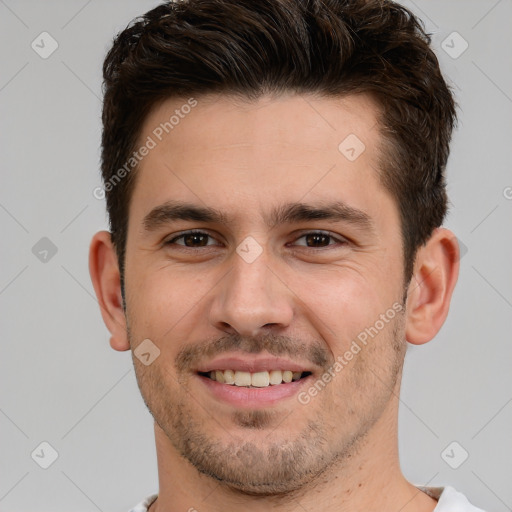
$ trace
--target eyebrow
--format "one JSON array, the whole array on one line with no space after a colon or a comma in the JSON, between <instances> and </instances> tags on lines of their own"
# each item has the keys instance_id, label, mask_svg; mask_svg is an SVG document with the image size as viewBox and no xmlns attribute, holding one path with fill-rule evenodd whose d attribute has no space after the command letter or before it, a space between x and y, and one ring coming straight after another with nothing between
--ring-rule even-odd
<instances>
[{"instance_id":1,"label":"eyebrow","mask_svg":"<svg viewBox=\"0 0 512 512\"><path fill-rule=\"evenodd\" d=\"M375 224L371 217L365 212L348 205L342 201L336 201L327 203L314 204L298 203L288 203L274 208L269 215L264 216L265 225L270 229L282 224L323 220L335 222L343 221L370 233L375 233ZM222 224L226 225L232 223L231 217L213 207L207 207L179 201L167 201L151 210L143 219L144 229L149 232L154 231L167 224L177 220Z\"/></svg>"}]
</instances>

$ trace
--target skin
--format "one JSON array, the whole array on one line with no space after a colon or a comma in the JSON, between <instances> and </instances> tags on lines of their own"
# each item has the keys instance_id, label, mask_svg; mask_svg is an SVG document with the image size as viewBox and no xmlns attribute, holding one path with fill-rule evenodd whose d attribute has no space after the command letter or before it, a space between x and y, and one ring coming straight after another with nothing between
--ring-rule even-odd
<instances>
[{"instance_id":1,"label":"skin","mask_svg":"<svg viewBox=\"0 0 512 512\"><path fill-rule=\"evenodd\" d=\"M133 356L136 375L143 398L154 418L159 478L159 497L149 510L158 512L196 509L204 512L272 509L277 511L330 510L432 511L437 502L408 482L401 472L398 454L398 400L406 343L423 344L432 339L444 323L458 275L458 245L452 231L439 227L419 250L411 281L404 284L399 212L394 201L378 181L380 136L375 102L363 95L335 99L301 95L266 96L252 103L221 94L197 97L198 105L141 161L129 210L125 279L126 313L122 304L118 263L107 231L96 233L90 247L90 273L114 350L135 350L142 341L149 338L161 354L147 366ZM395 303L404 307L305 405L294 396L264 407L236 407L214 398L193 369L218 355L278 355L307 366L317 381L360 333L377 322ZM373 232L344 221L312 220L268 226L263 219L275 206L293 202L316 204L339 200L367 213L373 223ZM143 219L154 208L171 199L216 208L231 217L227 224L176 220L145 231ZM140 143L187 101L173 98L155 107L145 120ZM354 161L349 161L337 148L349 134L356 134L367 149ZM250 235L263 250L253 262L247 263L235 250ZM199 239L173 239L192 228L211 236ZM303 234L328 231L333 238L310 239Z\"/></svg>"}]
</instances>

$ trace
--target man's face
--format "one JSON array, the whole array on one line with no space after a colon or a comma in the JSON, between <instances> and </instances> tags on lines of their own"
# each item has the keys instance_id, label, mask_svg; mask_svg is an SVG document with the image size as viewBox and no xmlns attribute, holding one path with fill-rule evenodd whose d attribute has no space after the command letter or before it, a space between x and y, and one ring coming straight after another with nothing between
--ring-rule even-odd
<instances>
[{"instance_id":1,"label":"man's face","mask_svg":"<svg viewBox=\"0 0 512 512\"><path fill-rule=\"evenodd\" d=\"M335 462L344 463L365 441L369 432L392 427L382 419L393 417L405 347L404 315L401 309L404 287L399 215L395 203L377 180L379 134L374 103L362 95L330 100L303 96L267 97L250 104L225 96L197 97L197 107L181 109L187 100L168 100L152 111L145 121L140 140L142 146L150 137L156 144L142 160L130 205L125 267L126 313L132 350L148 338L161 352L149 366L134 358L137 378L144 400L173 449L202 472L244 492L273 494L300 488ZM236 383L265 385L267 376L281 380L279 370L304 371L302 379L253 389L212 380L206 374L211 370L237 370ZM222 217L206 220L199 217L178 215L169 206L179 203L216 210ZM312 209L328 209L335 203L345 203L337 218L307 215L307 208L289 207L298 202ZM168 134L157 128L171 118L177 108L182 114Z\"/></svg>"}]
</instances>

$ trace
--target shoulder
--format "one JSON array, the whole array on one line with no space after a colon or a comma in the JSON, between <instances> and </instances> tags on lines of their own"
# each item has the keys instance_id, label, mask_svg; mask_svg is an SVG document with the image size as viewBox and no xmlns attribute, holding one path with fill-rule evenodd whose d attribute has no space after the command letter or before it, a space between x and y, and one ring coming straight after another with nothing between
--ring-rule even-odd
<instances>
[{"instance_id":1,"label":"shoulder","mask_svg":"<svg viewBox=\"0 0 512 512\"><path fill-rule=\"evenodd\" d=\"M433 512L485 512L484 510L477 507L470 503L466 496L449 485L444 487L417 487L421 490L438 501L437 505Z\"/></svg>"},{"instance_id":2,"label":"shoulder","mask_svg":"<svg viewBox=\"0 0 512 512\"><path fill-rule=\"evenodd\" d=\"M139 503L128 512L147 512L147 509L148 511L150 505L154 502L158 495L159 494L152 494Z\"/></svg>"}]
</instances>

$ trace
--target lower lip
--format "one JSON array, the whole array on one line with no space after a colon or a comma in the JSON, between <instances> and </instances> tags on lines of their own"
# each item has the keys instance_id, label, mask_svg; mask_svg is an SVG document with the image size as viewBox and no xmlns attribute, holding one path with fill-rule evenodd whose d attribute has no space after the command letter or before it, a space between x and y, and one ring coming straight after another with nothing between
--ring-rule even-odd
<instances>
[{"instance_id":1,"label":"lower lip","mask_svg":"<svg viewBox=\"0 0 512 512\"><path fill-rule=\"evenodd\" d=\"M300 388L304 386L312 378L312 374L304 378L288 383L284 383L277 385L272 385L261 388L250 388L220 383L204 376L196 375L200 380L216 398L239 408L244 408L248 409L253 408L270 406L297 394Z\"/></svg>"}]
</instances>

